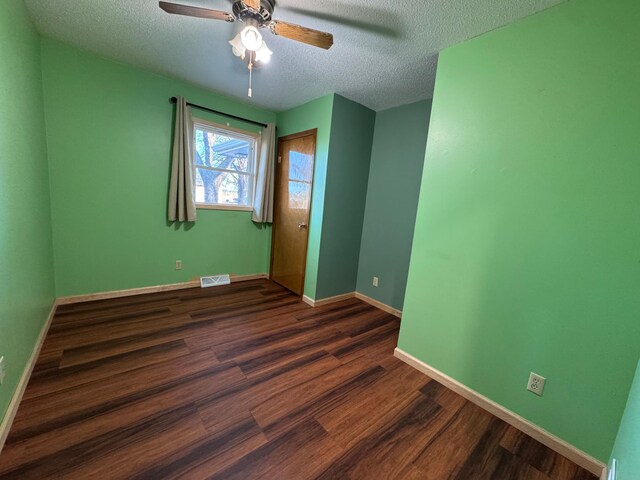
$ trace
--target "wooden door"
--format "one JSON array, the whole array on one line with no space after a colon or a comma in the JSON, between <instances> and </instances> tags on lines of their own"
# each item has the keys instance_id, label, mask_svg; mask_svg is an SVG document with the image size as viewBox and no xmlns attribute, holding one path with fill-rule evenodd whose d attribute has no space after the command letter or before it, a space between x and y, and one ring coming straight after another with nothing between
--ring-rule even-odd
<instances>
[{"instance_id":1,"label":"wooden door","mask_svg":"<svg viewBox=\"0 0 640 480\"><path fill-rule=\"evenodd\" d=\"M271 279L298 295L302 295L304 287L304 277L306 261L313 177L316 143L316 130L312 130L281 138L278 144L278 152L276 168L274 213L271 266Z\"/></svg>"}]
</instances>

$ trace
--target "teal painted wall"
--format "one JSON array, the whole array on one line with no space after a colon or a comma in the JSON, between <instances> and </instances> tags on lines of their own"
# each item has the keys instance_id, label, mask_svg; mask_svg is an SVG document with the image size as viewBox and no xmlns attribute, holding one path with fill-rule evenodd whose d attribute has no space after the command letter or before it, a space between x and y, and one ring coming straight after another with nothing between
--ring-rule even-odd
<instances>
[{"instance_id":1,"label":"teal painted wall","mask_svg":"<svg viewBox=\"0 0 640 480\"><path fill-rule=\"evenodd\" d=\"M399 346L405 351L603 461L608 461L640 354L640 220L637 207L640 203L640 111L638 46L640 42L640 4L633 0L573 0L446 50L440 55ZM544 397L537 397L524 389L531 370L548 378Z\"/></svg>"},{"instance_id":2,"label":"teal painted wall","mask_svg":"<svg viewBox=\"0 0 640 480\"><path fill-rule=\"evenodd\" d=\"M312 198L309 227L309 235L305 276L304 295L316 299L316 294L324 211L327 172L332 116L334 101L334 95L330 94L281 113L277 115L278 136L281 137L317 128L317 139Z\"/></svg>"},{"instance_id":3,"label":"teal painted wall","mask_svg":"<svg viewBox=\"0 0 640 480\"><path fill-rule=\"evenodd\" d=\"M424 163L431 101L423 101L379 112L376 117L363 228L357 282L357 291L402 311L406 286L422 173ZM378 288L372 285L373 276L379 277Z\"/></svg>"},{"instance_id":4,"label":"teal painted wall","mask_svg":"<svg viewBox=\"0 0 640 480\"><path fill-rule=\"evenodd\" d=\"M234 114L265 122L275 122L275 114L240 103L178 81L87 53L51 40L43 39L43 68L52 193L52 206L57 292L59 296L114 290L187 281L198 276L222 273L249 274L268 272L271 229L253 225L250 212L210 210L198 210L198 222L186 226L168 225L166 218L174 107L169 102L170 96L183 95L191 101ZM174 262L179 259L183 261L183 270L176 271ZM230 123L237 128L253 128L237 122ZM227 119L208 116L212 120L227 123ZM203 116L203 112L194 109L194 115Z\"/></svg>"},{"instance_id":5,"label":"teal painted wall","mask_svg":"<svg viewBox=\"0 0 640 480\"><path fill-rule=\"evenodd\" d=\"M334 96L329 153L324 200L324 211L316 294L315 299L321 299L355 291L358 271L358 263L363 223L375 120L375 112L359 104L338 95Z\"/></svg>"},{"instance_id":6,"label":"teal painted wall","mask_svg":"<svg viewBox=\"0 0 640 480\"><path fill-rule=\"evenodd\" d=\"M54 299L54 281L48 170L39 40L21 0L5 0L0 3L0 247L0 356L5 356L7 375L5 382L0 388L0 422L3 418L50 310Z\"/></svg>"},{"instance_id":7,"label":"teal painted wall","mask_svg":"<svg viewBox=\"0 0 640 480\"><path fill-rule=\"evenodd\" d=\"M612 458L617 458L617 475L616 480L637 480L640 476L640 361L637 368L634 381L632 385L618 434L613 449Z\"/></svg>"}]
</instances>

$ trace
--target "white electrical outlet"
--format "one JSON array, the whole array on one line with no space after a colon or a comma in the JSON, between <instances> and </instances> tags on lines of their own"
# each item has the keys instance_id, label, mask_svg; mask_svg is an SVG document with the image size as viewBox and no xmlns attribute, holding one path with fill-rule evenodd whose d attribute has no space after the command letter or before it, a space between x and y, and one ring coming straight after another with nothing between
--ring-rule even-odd
<instances>
[{"instance_id":1,"label":"white electrical outlet","mask_svg":"<svg viewBox=\"0 0 640 480\"><path fill-rule=\"evenodd\" d=\"M378 287L378 281L379 281L378 277L374 276L373 279L373 283L372 281L373 286Z\"/></svg>"},{"instance_id":2,"label":"white electrical outlet","mask_svg":"<svg viewBox=\"0 0 640 480\"><path fill-rule=\"evenodd\" d=\"M180 260L176 260L175 265L175 269L177 270L181 270L182 268L182 261Z\"/></svg>"},{"instance_id":3,"label":"white electrical outlet","mask_svg":"<svg viewBox=\"0 0 640 480\"><path fill-rule=\"evenodd\" d=\"M532 372L531 371L527 387L527 390L531 391L537 395L542 396L545 386L546 378Z\"/></svg>"},{"instance_id":4,"label":"white electrical outlet","mask_svg":"<svg viewBox=\"0 0 640 480\"><path fill-rule=\"evenodd\" d=\"M4 381L6 375L6 371L5 366L4 356L3 356L1 357L0 358L0 385L2 385Z\"/></svg>"}]
</instances>

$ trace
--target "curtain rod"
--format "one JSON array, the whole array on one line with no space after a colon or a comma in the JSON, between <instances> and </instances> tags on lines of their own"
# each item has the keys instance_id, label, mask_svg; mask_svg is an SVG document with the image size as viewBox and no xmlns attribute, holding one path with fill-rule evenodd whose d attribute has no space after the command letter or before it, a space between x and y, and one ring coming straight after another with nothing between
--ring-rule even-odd
<instances>
[{"instance_id":1,"label":"curtain rod","mask_svg":"<svg viewBox=\"0 0 640 480\"><path fill-rule=\"evenodd\" d=\"M187 102L187 105L195 108L203 110L230 118L238 120L260 126L266 128L268 124L266 124L249 119L215 110L207 107ZM171 103L177 103L177 97L173 97L170 99Z\"/></svg>"}]
</instances>

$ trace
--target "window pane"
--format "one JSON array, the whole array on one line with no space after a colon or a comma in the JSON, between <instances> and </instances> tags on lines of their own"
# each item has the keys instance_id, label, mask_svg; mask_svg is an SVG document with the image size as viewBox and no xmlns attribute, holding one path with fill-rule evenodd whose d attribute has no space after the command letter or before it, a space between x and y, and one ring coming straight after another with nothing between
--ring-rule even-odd
<instances>
[{"instance_id":1,"label":"window pane","mask_svg":"<svg viewBox=\"0 0 640 480\"><path fill-rule=\"evenodd\" d=\"M304 181L310 182L312 178L312 161L310 161L310 155L294 151L289 152L289 177L291 180Z\"/></svg>"},{"instance_id":2,"label":"window pane","mask_svg":"<svg viewBox=\"0 0 640 480\"><path fill-rule=\"evenodd\" d=\"M288 191L289 208L294 209L299 209L304 210L308 209L311 190L311 185L307 182L301 182L293 180L289 180Z\"/></svg>"},{"instance_id":3,"label":"window pane","mask_svg":"<svg viewBox=\"0 0 640 480\"><path fill-rule=\"evenodd\" d=\"M196 188L196 203L231 205L250 206L252 197L255 147L255 139L238 135L221 127L220 129L196 123L194 133ZM197 166L210 167L201 168Z\"/></svg>"},{"instance_id":4,"label":"window pane","mask_svg":"<svg viewBox=\"0 0 640 480\"><path fill-rule=\"evenodd\" d=\"M243 139L239 139L228 136L196 126L195 133L195 161L196 165L203 165L218 168L251 173L251 164L250 160L251 148L251 142Z\"/></svg>"},{"instance_id":5,"label":"window pane","mask_svg":"<svg viewBox=\"0 0 640 480\"><path fill-rule=\"evenodd\" d=\"M196 202L199 203L250 206L251 191L252 185L251 181L252 177L251 175L196 168Z\"/></svg>"},{"instance_id":6,"label":"window pane","mask_svg":"<svg viewBox=\"0 0 640 480\"><path fill-rule=\"evenodd\" d=\"M249 156L239 156L234 159L227 168L231 170L247 173L251 173L250 160Z\"/></svg>"}]
</instances>

